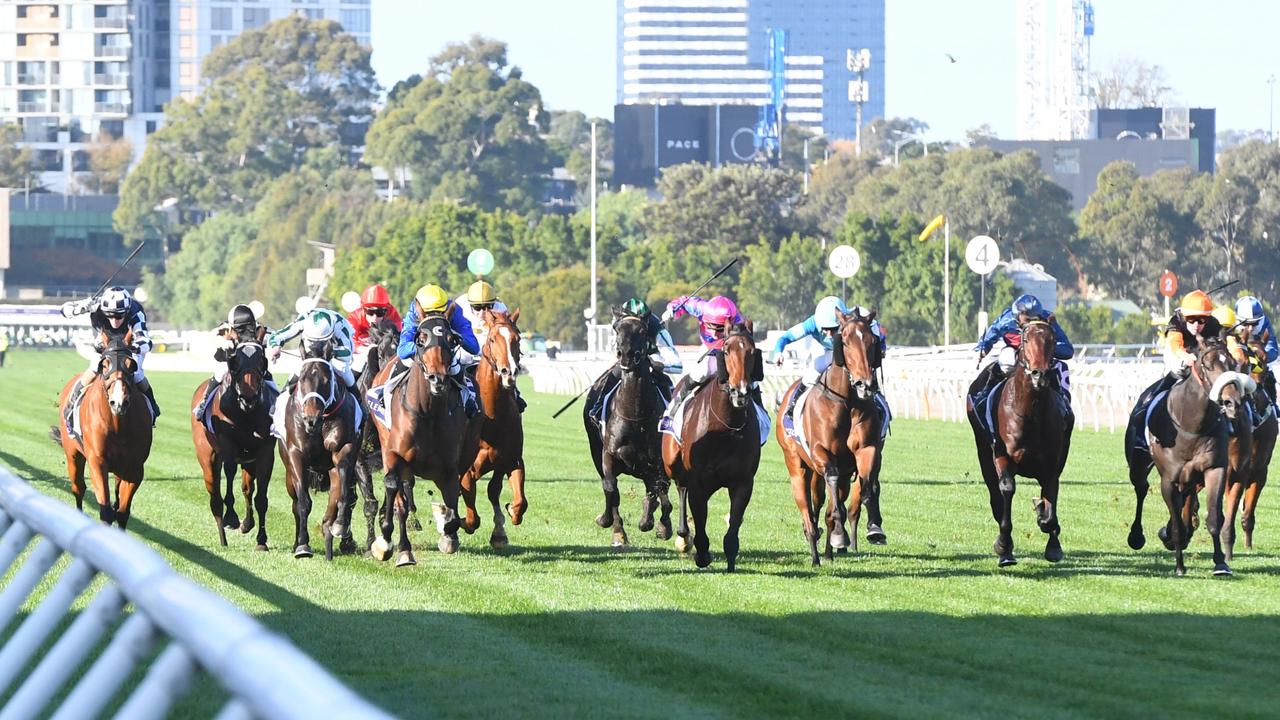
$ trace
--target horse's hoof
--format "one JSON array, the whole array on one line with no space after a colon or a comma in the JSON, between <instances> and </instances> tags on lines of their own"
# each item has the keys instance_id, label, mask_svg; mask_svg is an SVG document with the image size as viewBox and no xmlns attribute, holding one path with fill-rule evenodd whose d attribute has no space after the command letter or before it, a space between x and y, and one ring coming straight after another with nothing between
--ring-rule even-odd
<instances>
[{"instance_id":1,"label":"horse's hoof","mask_svg":"<svg viewBox=\"0 0 1280 720\"><path fill-rule=\"evenodd\" d=\"M617 548L628 546L628 539L625 532L614 532L612 540L612 547Z\"/></svg>"},{"instance_id":2,"label":"horse's hoof","mask_svg":"<svg viewBox=\"0 0 1280 720\"><path fill-rule=\"evenodd\" d=\"M518 511L514 510L511 503L505 503L504 508L505 512L511 520L513 524L520 525L523 519L523 515L527 508L527 503L521 506Z\"/></svg>"},{"instance_id":3,"label":"horse's hoof","mask_svg":"<svg viewBox=\"0 0 1280 720\"><path fill-rule=\"evenodd\" d=\"M867 541L874 545L887 545L887 537L883 530L878 526L869 524L866 536Z\"/></svg>"},{"instance_id":4,"label":"horse's hoof","mask_svg":"<svg viewBox=\"0 0 1280 720\"><path fill-rule=\"evenodd\" d=\"M1229 577L1233 574L1226 562L1215 564L1213 575L1219 577Z\"/></svg>"},{"instance_id":5,"label":"horse's hoof","mask_svg":"<svg viewBox=\"0 0 1280 720\"><path fill-rule=\"evenodd\" d=\"M495 533L491 535L490 542L491 547L496 550L506 549L509 545L509 541L507 535Z\"/></svg>"},{"instance_id":6,"label":"horse's hoof","mask_svg":"<svg viewBox=\"0 0 1280 720\"><path fill-rule=\"evenodd\" d=\"M652 518L642 518L637 526L640 532L648 532L653 530L655 524Z\"/></svg>"},{"instance_id":7,"label":"horse's hoof","mask_svg":"<svg viewBox=\"0 0 1280 720\"><path fill-rule=\"evenodd\" d=\"M849 547L842 547L835 549L835 554L839 554L844 555L849 553Z\"/></svg>"},{"instance_id":8,"label":"horse's hoof","mask_svg":"<svg viewBox=\"0 0 1280 720\"><path fill-rule=\"evenodd\" d=\"M294 556L296 558L309 558L313 556L313 552L309 545L300 545L295 547Z\"/></svg>"},{"instance_id":9,"label":"horse's hoof","mask_svg":"<svg viewBox=\"0 0 1280 720\"><path fill-rule=\"evenodd\" d=\"M346 533L346 528L340 522L335 522L330 525L330 529L329 531L332 537L343 537Z\"/></svg>"},{"instance_id":10,"label":"horse's hoof","mask_svg":"<svg viewBox=\"0 0 1280 720\"><path fill-rule=\"evenodd\" d=\"M1044 555L1045 560L1052 563L1060 562L1064 557L1064 552L1060 546L1050 546L1046 548Z\"/></svg>"},{"instance_id":11,"label":"horse's hoof","mask_svg":"<svg viewBox=\"0 0 1280 720\"><path fill-rule=\"evenodd\" d=\"M418 531L422 531L423 527L420 521L416 515L411 515L408 520L408 524L410 529L416 532Z\"/></svg>"},{"instance_id":12,"label":"horse's hoof","mask_svg":"<svg viewBox=\"0 0 1280 720\"><path fill-rule=\"evenodd\" d=\"M712 560L711 553L709 552L699 552L695 554L695 564L700 569L706 568L711 564Z\"/></svg>"},{"instance_id":13,"label":"horse's hoof","mask_svg":"<svg viewBox=\"0 0 1280 720\"><path fill-rule=\"evenodd\" d=\"M358 550L358 546L352 537L348 535L341 538L339 545L339 552L343 554L353 554Z\"/></svg>"},{"instance_id":14,"label":"horse's hoof","mask_svg":"<svg viewBox=\"0 0 1280 720\"><path fill-rule=\"evenodd\" d=\"M672 527L670 523L662 523L660 522L657 527L657 530L655 535L658 540L669 540L672 536Z\"/></svg>"},{"instance_id":15,"label":"horse's hoof","mask_svg":"<svg viewBox=\"0 0 1280 720\"><path fill-rule=\"evenodd\" d=\"M1157 532L1158 537L1164 545L1168 551L1175 551L1175 549L1173 541L1169 534L1167 526L1162 526Z\"/></svg>"},{"instance_id":16,"label":"horse's hoof","mask_svg":"<svg viewBox=\"0 0 1280 720\"><path fill-rule=\"evenodd\" d=\"M1009 553L1000 556L998 560L998 566L1002 568L1016 565L1018 561L1013 554Z\"/></svg>"},{"instance_id":17,"label":"horse's hoof","mask_svg":"<svg viewBox=\"0 0 1280 720\"><path fill-rule=\"evenodd\" d=\"M1139 528L1134 527L1130 532L1128 538L1128 545L1134 550L1141 550L1145 545L1146 540L1143 531Z\"/></svg>"},{"instance_id":18,"label":"horse's hoof","mask_svg":"<svg viewBox=\"0 0 1280 720\"><path fill-rule=\"evenodd\" d=\"M438 548L441 553L448 554L452 554L456 553L459 547L459 541L456 535L442 535L438 542Z\"/></svg>"},{"instance_id":19,"label":"horse's hoof","mask_svg":"<svg viewBox=\"0 0 1280 720\"><path fill-rule=\"evenodd\" d=\"M462 529L469 535L473 534L480 526L480 520L478 516L472 518L472 516L468 515L461 524Z\"/></svg>"},{"instance_id":20,"label":"horse's hoof","mask_svg":"<svg viewBox=\"0 0 1280 720\"><path fill-rule=\"evenodd\" d=\"M379 535L374 541L370 547L370 552L373 558L379 561L386 561L390 556L390 547L388 542Z\"/></svg>"},{"instance_id":21,"label":"horse's hoof","mask_svg":"<svg viewBox=\"0 0 1280 720\"><path fill-rule=\"evenodd\" d=\"M395 565L398 568L416 565L416 560L411 550L404 550L399 552Z\"/></svg>"},{"instance_id":22,"label":"horse's hoof","mask_svg":"<svg viewBox=\"0 0 1280 720\"><path fill-rule=\"evenodd\" d=\"M248 515L241 523L239 527L241 533L246 534L255 528L255 522L252 515Z\"/></svg>"},{"instance_id":23,"label":"horse's hoof","mask_svg":"<svg viewBox=\"0 0 1280 720\"><path fill-rule=\"evenodd\" d=\"M270 548L264 543L260 543L255 546L255 551L266 552Z\"/></svg>"},{"instance_id":24,"label":"horse's hoof","mask_svg":"<svg viewBox=\"0 0 1280 720\"><path fill-rule=\"evenodd\" d=\"M595 518L595 523L601 528L609 528L612 524L612 519L609 513L603 513Z\"/></svg>"},{"instance_id":25,"label":"horse's hoof","mask_svg":"<svg viewBox=\"0 0 1280 720\"><path fill-rule=\"evenodd\" d=\"M1186 575L1186 571L1185 567L1180 567L1182 568L1175 567L1174 574L1177 577L1182 577Z\"/></svg>"},{"instance_id":26,"label":"horse's hoof","mask_svg":"<svg viewBox=\"0 0 1280 720\"><path fill-rule=\"evenodd\" d=\"M240 520L237 513L233 510L228 510L223 516L223 527L229 529L236 529L240 524Z\"/></svg>"},{"instance_id":27,"label":"horse's hoof","mask_svg":"<svg viewBox=\"0 0 1280 720\"><path fill-rule=\"evenodd\" d=\"M848 548L849 542L846 533L844 533L842 528L837 528L832 531L830 538L831 547L835 549Z\"/></svg>"},{"instance_id":28,"label":"horse's hoof","mask_svg":"<svg viewBox=\"0 0 1280 720\"><path fill-rule=\"evenodd\" d=\"M690 547L690 544L686 536L681 535L677 535L674 544L676 550L680 553L687 553Z\"/></svg>"}]
</instances>

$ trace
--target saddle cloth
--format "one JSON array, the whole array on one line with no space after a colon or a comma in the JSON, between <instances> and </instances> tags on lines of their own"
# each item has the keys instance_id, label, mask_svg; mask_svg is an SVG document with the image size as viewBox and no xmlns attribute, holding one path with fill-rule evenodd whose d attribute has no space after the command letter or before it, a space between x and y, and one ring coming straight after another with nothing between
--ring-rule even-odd
<instances>
[{"instance_id":1,"label":"saddle cloth","mask_svg":"<svg viewBox=\"0 0 1280 720\"><path fill-rule=\"evenodd\" d=\"M82 441L82 429L79 409L88 393L88 389L84 388L74 402L69 405L63 418L67 436L78 442ZM142 392L137 393L146 407L153 423L156 417L155 411L150 402Z\"/></svg>"},{"instance_id":2,"label":"saddle cloth","mask_svg":"<svg viewBox=\"0 0 1280 720\"><path fill-rule=\"evenodd\" d=\"M679 445L681 441L683 426L689 403L696 394L696 391L688 393L680 403L669 415L665 415L660 421L659 427L660 431L673 437ZM764 446L768 440L771 423L768 413L759 403L753 401L760 434L760 445Z\"/></svg>"},{"instance_id":3,"label":"saddle cloth","mask_svg":"<svg viewBox=\"0 0 1280 720\"><path fill-rule=\"evenodd\" d=\"M399 385L403 378L408 377L409 372L403 372L382 385L373 386L366 392L366 400L371 414L379 424L389 429L391 425L391 416L390 409L387 404L395 387ZM461 397L464 407L475 394L471 384L471 379L467 377L461 389Z\"/></svg>"},{"instance_id":4,"label":"saddle cloth","mask_svg":"<svg viewBox=\"0 0 1280 720\"><path fill-rule=\"evenodd\" d=\"M807 386L797 399L791 414L783 416L782 422L784 431L787 435L798 442L806 454L811 454L805 431L803 422L796 422L795 418L802 417L805 404L809 396L817 385ZM881 421L879 438L882 442L887 436L890 429L892 414L886 399L881 393L876 393L874 400L881 411Z\"/></svg>"}]
</instances>

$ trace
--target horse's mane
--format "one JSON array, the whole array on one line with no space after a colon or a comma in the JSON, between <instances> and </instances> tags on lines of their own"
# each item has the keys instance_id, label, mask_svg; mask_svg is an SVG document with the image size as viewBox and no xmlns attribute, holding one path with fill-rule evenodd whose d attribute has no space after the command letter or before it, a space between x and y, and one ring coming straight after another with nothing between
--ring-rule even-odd
<instances>
[{"instance_id":1,"label":"horse's mane","mask_svg":"<svg viewBox=\"0 0 1280 720\"><path fill-rule=\"evenodd\" d=\"M737 336L744 337L754 342L753 328L749 323L744 321L745 322L734 323L730 329L728 336Z\"/></svg>"}]
</instances>

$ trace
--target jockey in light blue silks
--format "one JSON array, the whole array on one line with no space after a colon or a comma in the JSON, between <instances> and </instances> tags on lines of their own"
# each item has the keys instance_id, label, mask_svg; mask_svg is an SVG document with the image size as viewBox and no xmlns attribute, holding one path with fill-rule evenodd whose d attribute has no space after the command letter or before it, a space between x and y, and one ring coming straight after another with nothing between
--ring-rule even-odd
<instances>
[{"instance_id":1,"label":"jockey in light blue silks","mask_svg":"<svg viewBox=\"0 0 1280 720\"><path fill-rule=\"evenodd\" d=\"M1055 333L1054 357L1059 389L1070 408L1070 391L1069 370L1064 361L1072 358L1074 354L1073 345L1052 314L1042 306L1041 302L1035 295L1023 294L1016 299L1009 309L1005 310L985 332L973 350L979 352L980 382L974 382L979 391L974 395L975 404L981 401L996 383L1008 374L1016 363L1017 351L1022 339L1019 317L1049 322Z\"/></svg>"},{"instance_id":2,"label":"jockey in light blue silks","mask_svg":"<svg viewBox=\"0 0 1280 720\"><path fill-rule=\"evenodd\" d=\"M1280 371L1280 346L1277 341L1275 330L1264 312L1260 300L1252 296L1244 296L1237 301L1235 311L1241 329L1248 329L1249 335L1260 342L1263 346L1266 361L1269 371L1263 378L1263 385L1274 403L1280 404L1280 399L1277 399L1275 374Z\"/></svg>"},{"instance_id":3,"label":"jockey in light blue silks","mask_svg":"<svg viewBox=\"0 0 1280 720\"><path fill-rule=\"evenodd\" d=\"M812 364L801 377L800 385L792 395L784 414L791 415L797 400L806 388L816 383L820 375L831 364L835 337L839 330L841 313L850 315L850 311L841 299L834 296L826 296L817 303L813 315L791 328L778 338L773 349L775 363L781 364L783 352L788 345L807 337L813 338L824 348L824 352L813 360ZM887 346L887 339L883 328L878 320L872 319L871 328L877 339L880 348L879 357L883 359ZM862 317L870 314L866 309L855 305L854 313ZM881 366L876 362L871 369L875 371Z\"/></svg>"}]
</instances>

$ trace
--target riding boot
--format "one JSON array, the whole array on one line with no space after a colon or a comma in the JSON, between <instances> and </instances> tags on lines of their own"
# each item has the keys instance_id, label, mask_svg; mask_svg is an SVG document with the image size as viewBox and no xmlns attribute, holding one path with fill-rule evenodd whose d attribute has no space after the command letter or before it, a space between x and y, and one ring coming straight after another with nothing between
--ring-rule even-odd
<instances>
[{"instance_id":1,"label":"riding boot","mask_svg":"<svg viewBox=\"0 0 1280 720\"><path fill-rule=\"evenodd\" d=\"M794 412L798 399L806 390L806 386L802 379L797 385L795 390L789 398L787 406L783 414L794 422L793 412Z\"/></svg>"},{"instance_id":2,"label":"riding boot","mask_svg":"<svg viewBox=\"0 0 1280 720\"><path fill-rule=\"evenodd\" d=\"M595 393L592 399L591 408L589 412L589 417L599 426L603 427L603 416L605 399L620 381L620 372L615 372L616 367L605 375L601 385L595 389Z\"/></svg>"},{"instance_id":3,"label":"riding boot","mask_svg":"<svg viewBox=\"0 0 1280 720\"><path fill-rule=\"evenodd\" d=\"M684 401L700 384L685 376L676 386L673 397L666 410L664 416L669 419L673 419L676 411Z\"/></svg>"},{"instance_id":4,"label":"riding boot","mask_svg":"<svg viewBox=\"0 0 1280 720\"><path fill-rule=\"evenodd\" d=\"M462 388L465 398L464 407L464 411L468 420L474 418L480 411L479 398L465 371L452 376L452 380Z\"/></svg>"},{"instance_id":5,"label":"riding boot","mask_svg":"<svg viewBox=\"0 0 1280 720\"><path fill-rule=\"evenodd\" d=\"M515 399L519 413L523 414L527 408L527 403L522 396L517 386L515 389Z\"/></svg>"},{"instance_id":6,"label":"riding boot","mask_svg":"<svg viewBox=\"0 0 1280 720\"><path fill-rule=\"evenodd\" d=\"M155 428L156 419L160 416L161 412L157 402L155 398L153 389L148 379L144 377L138 384L139 390L140 388L151 404L153 412L152 427Z\"/></svg>"},{"instance_id":7,"label":"riding boot","mask_svg":"<svg viewBox=\"0 0 1280 720\"><path fill-rule=\"evenodd\" d=\"M219 384L212 376L207 382L203 399L193 412L193 414L199 421L203 422L213 397Z\"/></svg>"}]
</instances>

